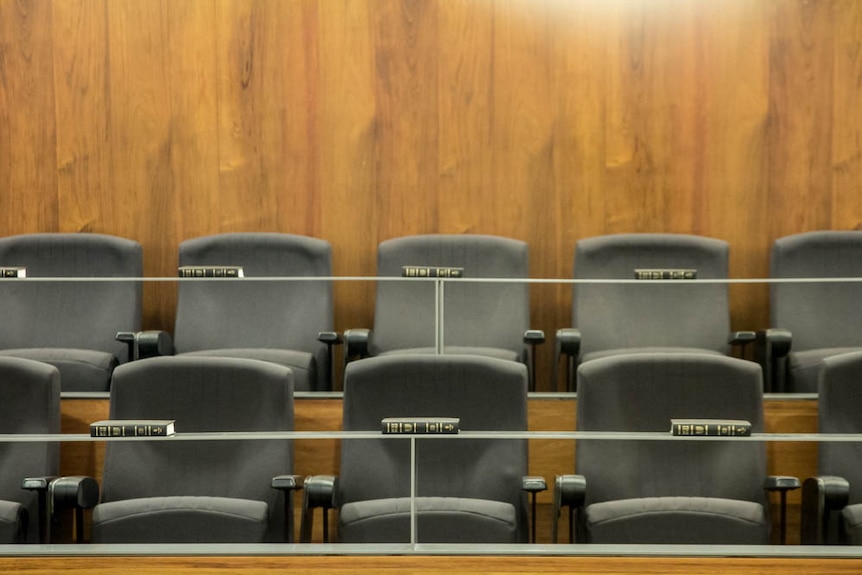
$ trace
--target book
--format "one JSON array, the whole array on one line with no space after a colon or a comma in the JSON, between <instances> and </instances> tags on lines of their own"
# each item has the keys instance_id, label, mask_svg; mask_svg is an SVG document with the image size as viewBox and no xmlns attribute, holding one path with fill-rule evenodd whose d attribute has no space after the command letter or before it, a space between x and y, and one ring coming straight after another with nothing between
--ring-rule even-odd
<instances>
[{"instance_id":1,"label":"book","mask_svg":"<svg viewBox=\"0 0 862 575\"><path fill-rule=\"evenodd\" d=\"M402 277L431 278L464 278L464 267L458 267L422 266L402 266L401 271Z\"/></svg>"},{"instance_id":2,"label":"book","mask_svg":"<svg viewBox=\"0 0 862 575\"><path fill-rule=\"evenodd\" d=\"M697 279L697 269L634 269L634 278L640 280L692 280Z\"/></svg>"},{"instance_id":3,"label":"book","mask_svg":"<svg viewBox=\"0 0 862 575\"><path fill-rule=\"evenodd\" d=\"M26 267L0 267L0 278L26 278Z\"/></svg>"},{"instance_id":4,"label":"book","mask_svg":"<svg viewBox=\"0 0 862 575\"><path fill-rule=\"evenodd\" d=\"M91 437L102 437L106 438L119 437L150 437L169 436L175 434L175 420L101 420L90 424L90 433Z\"/></svg>"},{"instance_id":5,"label":"book","mask_svg":"<svg viewBox=\"0 0 862 575\"><path fill-rule=\"evenodd\" d=\"M383 434L455 434L459 433L460 425L460 419L447 417L388 417L381 421Z\"/></svg>"},{"instance_id":6,"label":"book","mask_svg":"<svg viewBox=\"0 0 862 575\"><path fill-rule=\"evenodd\" d=\"M751 436L751 422L744 420L706 419L671 419L671 433L676 436Z\"/></svg>"},{"instance_id":7,"label":"book","mask_svg":"<svg viewBox=\"0 0 862 575\"><path fill-rule=\"evenodd\" d=\"M184 278L240 278L244 277L243 267L239 266L182 266L178 268L179 277Z\"/></svg>"}]
</instances>

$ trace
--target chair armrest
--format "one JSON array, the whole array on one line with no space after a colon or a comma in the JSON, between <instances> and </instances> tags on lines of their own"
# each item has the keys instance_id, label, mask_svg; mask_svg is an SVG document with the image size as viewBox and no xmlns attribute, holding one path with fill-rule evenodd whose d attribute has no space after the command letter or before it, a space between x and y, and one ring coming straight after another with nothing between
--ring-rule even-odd
<instances>
[{"instance_id":1,"label":"chair armrest","mask_svg":"<svg viewBox=\"0 0 862 575\"><path fill-rule=\"evenodd\" d=\"M524 335L523 342L526 344L534 346L538 344L544 343L546 339L545 334L543 330L538 330L532 329L526 331Z\"/></svg>"},{"instance_id":2,"label":"chair armrest","mask_svg":"<svg viewBox=\"0 0 862 575\"><path fill-rule=\"evenodd\" d=\"M850 487L848 481L842 477L832 476L817 476L805 479L802 488L801 525L801 544L823 544L827 542L829 518L830 512L842 509L848 504Z\"/></svg>"},{"instance_id":3,"label":"chair armrest","mask_svg":"<svg viewBox=\"0 0 862 575\"><path fill-rule=\"evenodd\" d=\"M735 345L746 345L755 341L756 337L756 331L734 331L729 334L728 343Z\"/></svg>"},{"instance_id":4,"label":"chair armrest","mask_svg":"<svg viewBox=\"0 0 862 575\"><path fill-rule=\"evenodd\" d=\"M522 489L530 494L531 506L531 519L530 542L535 544L536 540L537 520L537 507L536 494L543 491L547 490L547 484L545 478L541 476L524 476L522 479Z\"/></svg>"},{"instance_id":5,"label":"chair armrest","mask_svg":"<svg viewBox=\"0 0 862 575\"><path fill-rule=\"evenodd\" d=\"M522 490L533 494L547 490L547 484L545 478L541 476L524 476L522 479Z\"/></svg>"},{"instance_id":6,"label":"chair armrest","mask_svg":"<svg viewBox=\"0 0 862 575\"><path fill-rule=\"evenodd\" d=\"M778 492L780 495L780 538L781 544L786 544L786 493L791 490L797 490L800 486L800 482L798 478L793 476L768 476L765 481L763 488L770 492Z\"/></svg>"},{"instance_id":7,"label":"chair armrest","mask_svg":"<svg viewBox=\"0 0 862 575\"><path fill-rule=\"evenodd\" d=\"M301 490L303 486L302 483L303 477L299 475L280 475L272 478L271 487L284 493L285 528L286 542L290 543L294 542L293 491Z\"/></svg>"},{"instance_id":8,"label":"chair armrest","mask_svg":"<svg viewBox=\"0 0 862 575\"><path fill-rule=\"evenodd\" d=\"M311 537L313 522L314 509L320 507L323 514L323 536L324 542L328 542L328 510L335 506L335 489L337 478L331 475L308 476L305 480L300 535L300 543L306 543L311 542Z\"/></svg>"},{"instance_id":9,"label":"chair armrest","mask_svg":"<svg viewBox=\"0 0 862 575\"><path fill-rule=\"evenodd\" d=\"M801 486L800 480L796 477L792 476L768 476L765 481L764 485L764 489L771 492L780 492L785 493L791 490L799 489Z\"/></svg>"},{"instance_id":10,"label":"chair armrest","mask_svg":"<svg viewBox=\"0 0 862 575\"><path fill-rule=\"evenodd\" d=\"M370 354L369 349L372 330L365 328L352 328L344 331L345 351L345 364L351 361L368 357Z\"/></svg>"},{"instance_id":11,"label":"chair armrest","mask_svg":"<svg viewBox=\"0 0 862 575\"><path fill-rule=\"evenodd\" d=\"M299 475L280 475L272 478L271 487L278 490L286 492L288 491L301 490L303 489L303 476Z\"/></svg>"},{"instance_id":12,"label":"chair armrest","mask_svg":"<svg viewBox=\"0 0 862 575\"><path fill-rule=\"evenodd\" d=\"M342 344L343 340L340 334L334 331L323 331L318 333L318 341L326 345L326 361L324 379L324 384L325 388L321 391L330 391L334 389L333 385L334 359L333 346Z\"/></svg>"},{"instance_id":13,"label":"chair armrest","mask_svg":"<svg viewBox=\"0 0 862 575\"><path fill-rule=\"evenodd\" d=\"M786 359L792 345L792 335L789 330L777 328L755 331L755 344L754 353L756 362L760 364L763 371L764 387L766 392L783 392L785 388L785 381L786 377L785 370Z\"/></svg>"},{"instance_id":14,"label":"chair armrest","mask_svg":"<svg viewBox=\"0 0 862 575\"><path fill-rule=\"evenodd\" d=\"M578 328L563 328L557 330L555 336L555 340L553 378L553 385L556 386L558 376L557 372L561 355L565 356L566 366L566 391L575 391L575 372L574 368L580 355L581 339L581 334Z\"/></svg>"},{"instance_id":15,"label":"chair armrest","mask_svg":"<svg viewBox=\"0 0 862 575\"><path fill-rule=\"evenodd\" d=\"M76 539L77 543L82 543L84 539L83 510L92 509L99 501L99 484L94 478L87 476L67 476L69 477L45 478L29 478L24 480L21 488L42 490L47 488L46 499L46 519L49 525L53 521L55 509L74 508ZM48 530L46 538L50 539L50 530Z\"/></svg>"},{"instance_id":16,"label":"chair armrest","mask_svg":"<svg viewBox=\"0 0 862 575\"><path fill-rule=\"evenodd\" d=\"M343 341L341 335L334 331L323 331L318 333L318 337L317 338L319 342L324 343L331 346L341 344Z\"/></svg>"},{"instance_id":17,"label":"chair armrest","mask_svg":"<svg viewBox=\"0 0 862 575\"><path fill-rule=\"evenodd\" d=\"M79 509L92 509L99 501L99 484L93 477L85 476L68 476L66 477L59 477L50 482L48 489L50 500L54 508L66 508L73 507Z\"/></svg>"},{"instance_id":18,"label":"chair armrest","mask_svg":"<svg viewBox=\"0 0 862 575\"><path fill-rule=\"evenodd\" d=\"M552 527L552 542L556 543L558 535L558 523L561 510L564 506L568 508L569 531L569 542L574 544L574 512L576 508L584 508L586 492L586 480L584 476L578 475L559 475L555 477L554 503Z\"/></svg>"},{"instance_id":19,"label":"chair armrest","mask_svg":"<svg viewBox=\"0 0 862 575\"><path fill-rule=\"evenodd\" d=\"M41 477L31 477L25 478L22 482L21 488L25 490L37 492L39 519L39 537L40 543L50 543L50 528L51 515L49 512L48 500L47 496L49 484L56 479L56 476L43 476Z\"/></svg>"},{"instance_id":20,"label":"chair armrest","mask_svg":"<svg viewBox=\"0 0 862 575\"><path fill-rule=\"evenodd\" d=\"M529 372L528 389L531 391L536 391L536 350L536 346L545 342L545 335L544 331L531 329L526 331L524 335L523 341L527 346L528 364Z\"/></svg>"},{"instance_id":21,"label":"chair armrest","mask_svg":"<svg viewBox=\"0 0 862 575\"><path fill-rule=\"evenodd\" d=\"M115 337L115 340L125 342L129 348L129 360L135 360L163 356L174 355L174 348L172 338L169 333L159 330L148 330L137 332L118 332Z\"/></svg>"}]
</instances>

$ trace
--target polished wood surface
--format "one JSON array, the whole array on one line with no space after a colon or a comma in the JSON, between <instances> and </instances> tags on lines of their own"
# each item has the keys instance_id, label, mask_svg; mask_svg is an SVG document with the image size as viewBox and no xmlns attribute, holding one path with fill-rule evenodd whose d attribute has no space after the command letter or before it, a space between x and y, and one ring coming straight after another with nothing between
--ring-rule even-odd
<instances>
[{"instance_id":1,"label":"polished wood surface","mask_svg":"<svg viewBox=\"0 0 862 575\"><path fill-rule=\"evenodd\" d=\"M239 573L250 575L282 573L318 575L375 574L390 572L407 575L434 575L455 573L510 574L535 575L553 573L576 573L580 575L637 575L650 573L672 575L782 575L793 572L809 575L856 574L862 570L862 559L744 558L711 558L548 556L370 556L266 556L204 557L28 557L0 558L0 570L4 573L25 573L29 575L41 575L61 571L68 574L108 575L133 572L137 575L205 575L219 573Z\"/></svg>"},{"instance_id":2,"label":"polished wood surface","mask_svg":"<svg viewBox=\"0 0 862 575\"><path fill-rule=\"evenodd\" d=\"M537 540L546 543L551 542L552 490L555 475L575 472L573 442L565 439L534 439L529 444L529 474L544 476L551 489L539 495L538 528ZM817 400L777 399L765 401L765 425L768 433L817 433ZM817 449L814 443L777 442L767 444L768 472L774 475L791 475L802 479L817 474ZM571 397L555 398L530 398L528 405L529 430L534 431L569 431L575 428L576 400ZM338 474L340 441L334 439L309 439L295 442L295 473L302 475ZM300 431L341 431L342 403L338 398L322 399L301 398L295 401L295 430ZM77 443L61 443L61 471L63 475L88 475L100 478L104 454L104 443L87 442ZM108 418L108 401L104 399L65 399L62 403L62 433L88 433L89 422ZM800 494L798 490L788 495L788 543L798 543ZM777 495L774 500L773 520L778 518ZM561 524L561 534L567 533L565 519ZM319 532L320 520L318 515L315 527ZM773 532L777 543L777 527Z\"/></svg>"},{"instance_id":3,"label":"polished wood surface","mask_svg":"<svg viewBox=\"0 0 862 575\"><path fill-rule=\"evenodd\" d=\"M726 239L731 245L731 276L741 279L768 276L768 248L778 236L815 229L856 229L862 221L862 110L858 104L862 66L862 4L854 0L723 0L719 2L617 0L0 0L0 234L55 231L103 232L133 238L144 244L146 276L174 276L178 242L193 236L230 231L279 231L317 236L332 241L336 276L374 275L376 244L393 236L428 232L497 234L529 241L533 278L570 278L575 239L616 232L687 232ZM336 329L371 325L374 285L360 282L337 286ZM533 326L550 333L570 322L570 289L556 284L533 289ZM763 284L732 287L732 320L735 330L767 327L767 290ZM144 327L172 330L176 285L152 282L145 287ZM550 346L541 348L540 369L549 374ZM539 389L554 388L544 374Z\"/></svg>"}]
</instances>

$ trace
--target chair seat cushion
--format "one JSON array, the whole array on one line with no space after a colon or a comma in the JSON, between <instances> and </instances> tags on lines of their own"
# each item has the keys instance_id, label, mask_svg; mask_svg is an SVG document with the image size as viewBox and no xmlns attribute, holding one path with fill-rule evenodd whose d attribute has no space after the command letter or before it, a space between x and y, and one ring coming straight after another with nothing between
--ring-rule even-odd
<instances>
[{"instance_id":1,"label":"chair seat cushion","mask_svg":"<svg viewBox=\"0 0 862 575\"><path fill-rule=\"evenodd\" d=\"M663 353L692 353L701 354L705 353L717 355L724 355L718 351L698 348L680 347L638 347L636 348L625 348L609 349L586 353L581 359L581 363L591 360L623 354L638 353L652 354Z\"/></svg>"},{"instance_id":2,"label":"chair seat cushion","mask_svg":"<svg viewBox=\"0 0 862 575\"><path fill-rule=\"evenodd\" d=\"M425 543L517 543L516 510L511 504L495 501L465 498L439 497L420 497L416 499L417 521L417 541ZM410 498L389 498L348 503L341 506L339 532L342 543L393 543L410 542Z\"/></svg>"},{"instance_id":3,"label":"chair seat cushion","mask_svg":"<svg viewBox=\"0 0 862 575\"><path fill-rule=\"evenodd\" d=\"M265 541L268 507L265 502L242 499L217 497L169 496L123 500L99 504L93 510L91 536L92 542L109 543L125 542L130 543L255 543Z\"/></svg>"},{"instance_id":4,"label":"chair seat cushion","mask_svg":"<svg viewBox=\"0 0 862 575\"><path fill-rule=\"evenodd\" d=\"M25 540L25 535L27 531L27 523L28 515L26 510L20 503L4 500L0 500L0 544L6 544L23 543Z\"/></svg>"},{"instance_id":5,"label":"chair seat cushion","mask_svg":"<svg viewBox=\"0 0 862 575\"><path fill-rule=\"evenodd\" d=\"M822 362L825 358L851 352L859 351L861 348L840 347L842 348L831 348L815 349L792 352L788 355L786 392L809 393L818 393L818 380L821 369Z\"/></svg>"},{"instance_id":6,"label":"chair seat cushion","mask_svg":"<svg viewBox=\"0 0 862 575\"><path fill-rule=\"evenodd\" d=\"M858 545L862 544L862 504L853 504L845 507L842 511L845 533L847 540L846 542L851 545Z\"/></svg>"},{"instance_id":7,"label":"chair seat cushion","mask_svg":"<svg viewBox=\"0 0 862 575\"><path fill-rule=\"evenodd\" d=\"M315 356L310 353L294 350L263 348L224 348L219 349L185 352L179 355L196 356L208 356L227 357L245 359L255 359L278 364L290 368L294 375L294 391L309 391L314 389L314 385L317 380L317 368Z\"/></svg>"},{"instance_id":8,"label":"chair seat cushion","mask_svg":"<svg viewBox=\"0 0 862 575\"><path fill-rule=\"evenodd\" d=\"M587 538L592 543L642 544L768 544L769 532L765 508L754 502L718 498L696 497L656 497L610 501L592 504L586 508Z\"/></svg>"},{"instance_id":9,"label":"chair seat cushion","mask_svg":"<svg viewBox=\"0 0 862 575\"><path fill-rule=\"evenodd\" d=\"M111 353L94 350L67 348L21 348L0 350L0 356L19 357L48 363L57 367L60 372L62 391L109 391L111 376L114 369L119 363L117 358Z\"/></svg>"},{"instance_id":10,"label":"chair seat cushion","mask_svg":"<svg viewBox=\"0 0 862 575\"><path fill-rule=\"evenodd\" d=\"M454 346L445 346L443 350L443 354L460 355L475 355L513 361L521 361L519 354L509 349L484 347ZM376 354L380 356L406 354L436 354L436 348L412 348L392 350Z\"/></svg>"}]
</instances>

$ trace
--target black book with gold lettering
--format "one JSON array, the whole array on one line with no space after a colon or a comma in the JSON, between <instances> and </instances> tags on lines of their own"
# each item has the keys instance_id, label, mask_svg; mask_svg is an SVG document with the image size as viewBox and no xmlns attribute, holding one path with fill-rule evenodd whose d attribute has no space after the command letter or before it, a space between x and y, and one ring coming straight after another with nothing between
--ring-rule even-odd
<instances>
[{"instance_id":1,"label":"black book with gold lettering","mask_svg":"<svg viewBox=\"0 0 862 575\"><path fill-rule=\"evenodd\" d=\"M459 433L460 427L460 419L448 417L388 417L381 421L383 434L455 434Z\"/></svg>"},{"instance_id":2,"label":"black book with gold lettering","mask_svg":"<svg viewBox=\"0 0 862 575\"><path fill-rule=\"evenodd\" d=\"M175 434L175 424L174 420L101 420L90 424L90 433L91 437L113 438L118 437L152 437L169 436Z\"/></svg>"},{"instance_id":3,"label":"black book with gold lettering","mask_svg":"<svg viewBox=\"0 0 862 575\"><path fill-rule=\"evenodd\" d=\"M178 274L180 278L240 278L244 277L243 267L239 266L182 266L178 268Z\"/></svg>"},{"instance_id":4,"label":"black book with gold lettering","mask_svg":"<svg viewBox=\"0 0 862 575\"><path fill-rule=\"evenodd\" d=\"M26 268L22 267L0 267L0 278L26 278Z\"/></svg>"},{"instance_id":5,"label":"black book with gold lettering","mask_svg":"<svg viewBox=\"0 0 862 575\"><path fill-rule=\"evenodd\" d=\"M671 433L676 436L751 436L751 422L744 420L706 419L671 419Z\"/></svg>"},{"instance_id":6,"label":"black book with gold lettering","mask_svg":"<svg viewBox=\"0 0 862 575\"><path fill-rule=\"evenodd\" d=\"M402 277L417 278L464 278L464 267L421 266L402 266L401 271Z\"/></svg>"},{"instance_id":7,"label":"black book with gold lettering","mask_svg":"<svg viewBox=\"0 0 862 575\"><path fill-rule=\"evenodd\" d=\"M634 269L634 278L638 280L692 280L697 279L697 269Z\"/></svg>"}]
</instances>

